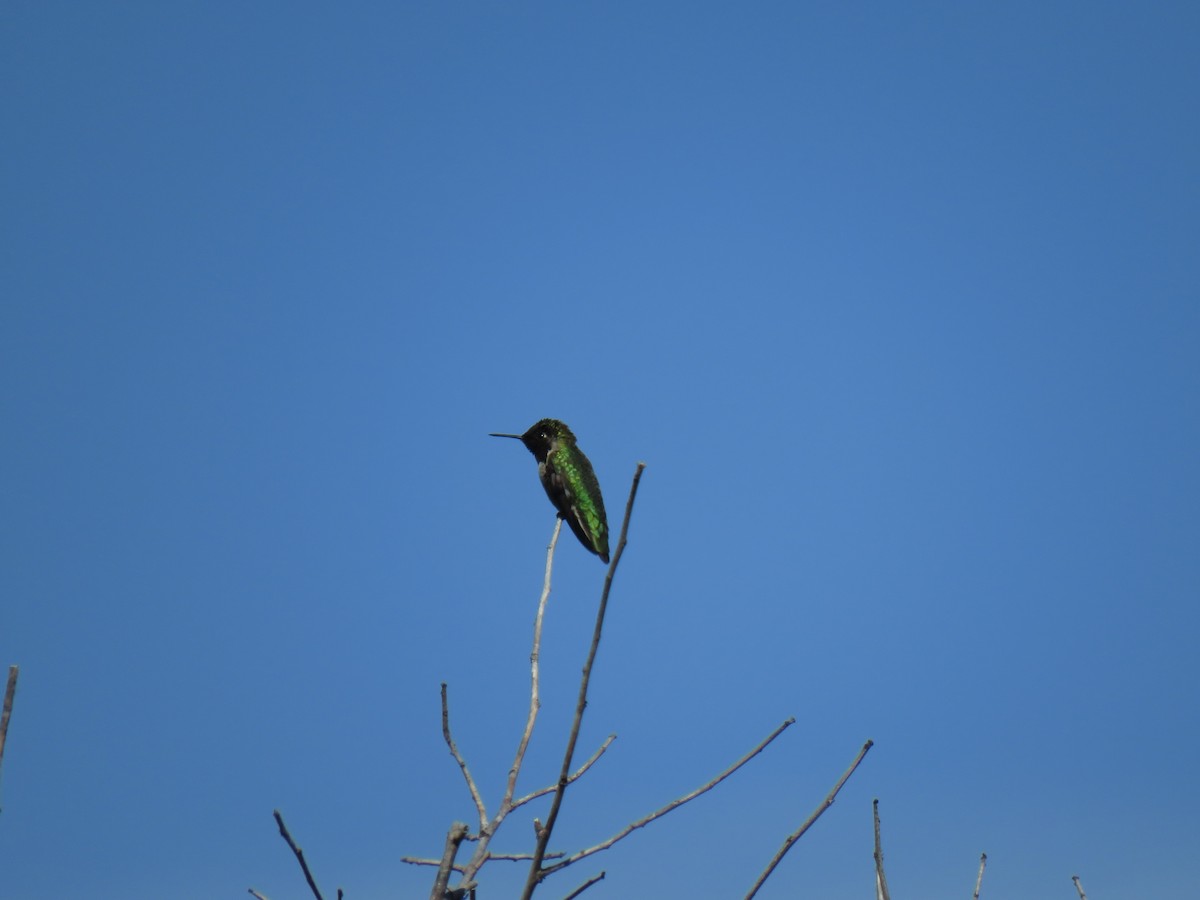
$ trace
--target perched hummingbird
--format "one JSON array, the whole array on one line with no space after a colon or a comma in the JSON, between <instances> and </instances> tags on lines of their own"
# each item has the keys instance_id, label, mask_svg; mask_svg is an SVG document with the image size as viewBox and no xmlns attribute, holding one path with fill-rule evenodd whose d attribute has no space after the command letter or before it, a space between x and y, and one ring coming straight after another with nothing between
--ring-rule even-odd
<instances>
[{"instance_id":1,"label":"perched hummingbird","mask_svg":"<svg viewBox=\"0 0 1200 900\"><path fill-rule=\"evenodd\" d=\"M577 446L575 436L564 422L547 418L539 421L523 434L490 433L490 436L520 439L537 460L540 480L551 502L585 548L599 556L604 563L609 563L608 529L604 505L599 485L589 460Z\"/></svg>"}]
</instances>

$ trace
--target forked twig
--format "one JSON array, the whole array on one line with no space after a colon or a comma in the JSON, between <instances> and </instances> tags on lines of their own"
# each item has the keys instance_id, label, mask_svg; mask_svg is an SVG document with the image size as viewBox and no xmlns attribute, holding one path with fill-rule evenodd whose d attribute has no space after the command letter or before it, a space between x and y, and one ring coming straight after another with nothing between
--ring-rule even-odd
<instances>
[{"instance_id":1,"label":"forked twig","mask_svg":"<svg viewBox=\"0 0 1200 900\"><path fill-rule=\"evenodd\" d=\"M301 867L309 886L317 900L324 900L306 861L302 849L296 844L286 826L279 810L274 810L273 814L279 828L281 835L293 852Z\"/></svg>"},{"instance_id":2,"label":"forked twig","mask_svg":"<svg viewBox=\"0 0 1200 900\"><path fill-rule=\"evenodd\" d=\"M824 811L832 805L837 795L873 745L873 740L867 740L850 766L835 785L829 794L797 831L788 836L779 850L747 894L745 900L751 900L757 893L786 854L805 832L811 827Z\"/></svg>"},{"instance_id":3,"label":"forked twig","mask_svg":"<svg viewBox=\"0 0 1200 900\"><path fill-rule=\"evenodd\" d=\"M598 610L592 640L583 670L576 708L558 781L544 827L539 831L533 859L520 900L529 900L537 886L545 876L542 866L548 843L558 816L569 778L573 756L587 702L587 695L591 674L602 632L608 599L614 575L625 549L630 519L640 480L646 464L640 461L636 467L617 545L607 572Z\"/></svg>"},{"instance_id":4,"label":"forked twig","mask_svg":"<svg viewBox=\"0 0 1200 900\"><path fill-rule=\"evenodd\" d=\"M881 844L881 833L879 813L879 802L877 798L873 800L874 840L875 844L874 855L876 871L877 900L891 900L884 870L884 859Z\"/></svg>"},{"instance_id":5,"label":"forked twig","mask_svg":"<svg viewBox=\"0 0 1200 900\"><path fill-rule=\"evenodd\" d=\"M794 716L786 720L754 748L717 776L698 788L674 800L646 816L628 825L619 832L601 843L574 853L560 862L545 868L543 877L548 875L589 856L607 849L637 829L642 827L712 789L726 779L760 753L784 731L796 721Z\"/></svg>"},{"instance_id":6,"label":"forked twig","mask_svg":"<svg viewBox=\"0 0 1200 900\"><path fill-rule=\"evenodd\" d=\"M982 879L984 874L984 870L986 865L987 857L986 852L980 854L981 856L977 879L973 895L973 900L979 900Z\"/></svg>"}]
</instances>

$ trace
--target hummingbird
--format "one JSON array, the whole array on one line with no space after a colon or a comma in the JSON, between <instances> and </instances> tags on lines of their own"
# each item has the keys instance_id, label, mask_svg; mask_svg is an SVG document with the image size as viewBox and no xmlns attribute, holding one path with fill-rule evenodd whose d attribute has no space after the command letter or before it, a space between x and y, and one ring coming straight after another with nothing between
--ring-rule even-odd
<instances>
[{"instance_id":1,"label":"hummingbird","mask_svg":"<svg viewBox=\"0 0 1200 900\"><path fill-rule=\"evenodd\" d=\"M608 527L600 487L589 460L577 446L575 436L566 424L558 420L547 418L537 422L523 434L493 433L489 436L520 439L537 460L540 480L559 517L565 520L582 545L605 563L609 562Z\"/></svg>"}]
</instances>

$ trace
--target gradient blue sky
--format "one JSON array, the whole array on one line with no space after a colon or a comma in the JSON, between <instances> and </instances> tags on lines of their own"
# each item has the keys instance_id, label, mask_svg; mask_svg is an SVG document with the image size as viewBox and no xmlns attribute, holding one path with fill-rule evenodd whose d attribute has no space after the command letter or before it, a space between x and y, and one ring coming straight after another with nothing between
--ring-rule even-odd
<instances>
[{"instance_id":1,"label":"gradient blue sky","mask_svg":"<svg viewBox=\"0 0 1200 900\"><path fill-rule=\"evenodd\" d=\"M555 847L588 845L716 773L790 715L799 722L765 754L719 790L551 884L549 897L606 868L591 896L738 897L869 738L878 742L838 802L789 856L762 896L871 897L871 798L880 797L890 884L897 897L967 897L985 850L984 898L1073 897L1076 873L1094 899L1191 893L1200 791L1200 465L1200 8L1193 3L662 3L72 4L38 0L0 10L0 270L1 663L23 666L0 789L0 895L18 900L242 897L251 885L276 900L307 893L270 813L282 808L329 897L425 896L431 876L398 858L439 853L447 827L472 807L439 733L438 682L449 680L457 738L491 804L499 797L528 699L529 636L553 517L524 449L486 437L556 415L574 426L618 519L637 460L648 462L598 664L580 752L617 732L611 751L568 799ZM545 705L522 788L553 780L604 570L567 535L560 548L543 655ZM516 815L495 848L528 849L531 816ZM518 871L497 864L485 897L511 896Z\"/></svg>"}]
</instances>

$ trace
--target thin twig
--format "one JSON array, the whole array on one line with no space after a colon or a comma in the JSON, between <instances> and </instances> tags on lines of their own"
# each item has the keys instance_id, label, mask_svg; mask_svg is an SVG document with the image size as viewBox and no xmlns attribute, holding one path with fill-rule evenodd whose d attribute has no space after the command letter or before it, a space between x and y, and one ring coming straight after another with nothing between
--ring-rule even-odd
<instances>
[{"instance_id":1,"label":"thin twig","mask_svg":"<svg viewBox=\"0 0 1200 900\"><path fill-rule=\"evenodd\" d=\"M420 866L440 867L442 860L437 859L408 856L402 856L399 860L403 863ZM451 867L454 872L462 872L464 868L462 865L455 864Z\"/></svg>"},{"instance_id":2,"label":"thin twig","mask_svg":"<svg viewBox=\"0 0 1200 900\"><path fill-rule=\"evenodd\" d=\"M873 740L867 740L850 766L835 785L829 794L797 831L788 836L774 857L746 895L745 900L751 900L757 893L786 854L791 848L815 822L825 810L832 805L837 795L873 745Z\"/></svg>"},{"instance_id":3,"label":"thin twig","mask_svg":"<svg viewBox=\"0 0 1200 900\"><path fill-rule=\"evenodd\" d=\"M521 900L530 900L535 889L545 875L542 866L548 843L558 816L569 779L574 752L587 702L587 694L592 670L601 637L608 599L614 575L625 549L630 519L640 480L646 464L640 461L636 467L617 545L607 572L598 610L593 636L582 675L575 713L568 739L558 782L544 827L540 830L527 880L521 895Z\"/></svg>"},{"instance_id":4,"label":"thin twig","mask_svg":"<svg viewBox=\"0 0 1200 900\"><path fill-rule=\"evenodd\" d=\"M469 826L461 822L454 822L447 835L443 854L430 896L430 900L444 900L451 871L454 867L454 859L461 843L469 830Z\"/></svg>"},{"instance_id":5,"label":"thin twig","mask_svg":"<svg viewBox=\"0 0 1200 900\"><path fill-rule=\"evenodd\" d=\"M444 739L453 757L461 769L479 817L481 831L487 826L487 815L485 806L479 791L471 775L466 762L459 751L451 734L449 722L448 701L447 696L448 688L447 683L441 682L441 707L442 729Z\"/></svg>"},{"instance_id":6,"label":"thin twig","mask_svg":"<svg viewBox=\"0 0 1200 900\"><path fill-rule=\"evenodd\" d=\"M879 812L879 802L877 798L873 800L874 840L875 844L874 855L876 871L877 900L890 900L886 877L884 870L884 860L881 843L881 834Z\"/></svg>"},{"instance_id":7,"label":"thin twig","mask_svg":"<svg viewBox=\"0 0 1200 900\"><path fill-rule=\"evenodd\" d=\"M717 776L691 792L676 799L646 816L628 825L619 832L601 843L577 852L556 864L545 868L543 878L548 875L589 856L607 849L637 829L642 827L712 789L739 769L760 753L796 720L792 717L786 720L750 751Z\"/></svg>"},{"instance_id":8,"label":"thin twig","mask_svg":"<svg viewBox=\"0 0 1200 900\"><path fill-rule=\"evenodd\" d=\"M249 893L259 900L269 900L265 896L251 887L248 891Z\"/></svg>"},{"instance_id":9,"label":"thin twig","mask_svg":"<svg viewBox=\"0 0 1200 900\"><path fill-rule=\"evenodd\" d=\"M1078 892L1080 900L1087 900L1078 875L1073 875L1072 880Z\"/></svg>"},{"instance_id":10,"label":"thin twig","mask_svg":"<svg viewBox=\"0 0 1200 900\"><path fill-rule=\"evenodd\" d=\"M517 781L540 707L540 648L544 616L551 589L551 581L555 548L561 531L562 519L556 516L554 529L548 546L543 586L535 618L533 642L531 653L531 696L527 720L506 782L505 793L493 818L488 822L485 817L481 819L478 843L470 859L463 869L463 883L473 882L478 872L490 857L489 850L490 841L504 820L516 805L513 801Z\"/></svg>"},{"instance_id":11,"label":"thin twig","mask_svg":"<svg viewBox=\"0 0 1200 900\"><path fill-rule=\"evenodd\" d=\"M535 619L533 643L530 657L531 665L531 693L529 710L525 728L519 743L513 763L509 771L504 798L506 804L510 802L515 792L516 783L540 708L540 648L545 610L551 590L551 579L554 550L561 531L562 517L556 517L554 530L547 551L547 559L543 587Z\"/></svg>"},{"instance_id":12,"label":"thin twig","mask_svg":"<svg viewBox=\"0 0 1200 900\"><path fill-rule=\"evenodd\" d=\"M7 732L12 710L19 671L19 665L10 665L8 675L2 710L0 714L0 764L2 764Z\"/></svg>"},{"instance_id":13,"label":"thin twig","mask_svg":"<svg viewBox=\"0 0 1200 900\"><path fill-rule=\"evenodd\" d=\"M527 861L533 858L531 853L489 853L488 861ZM438 859L404 856L399 861L410 865L435 867L440 866L442 860ZM557 859L565 856L564 852L551 852L546 854L545 859ZM452 870L460 873L465 871L465 865L453 864ZM469 834L464 840L472 840Z\"/></svg>"},{"instance_id":14,"label":"thin twig","mask_svg":"<svg viewBox=\"0 0 1200 900\"><path fill-rule=\"evenodd\" d=\"M515 854L491 854L488 858L492 860L511 861L527 861L533 858L532 853L519 853ZM560 858L566 855L562 852L546 853L546 858Z\"/></svg>"},{"instance_id":15,"label":"thin twig","mask_svg":"<svg viewBox=\"0 0 1200 900\"><path fill-rule=\"evenodd\" d=\"M573 782L583 775L600 757L616 738L617 734L610 734L595 753L577 770L569 777L568 782ZM515 809L534 800L551 793L556 789L555 784L539 789L512 802L512 808Z\"/></svg>"},{"instance_id":16,"label":"thin twig","mask_svg":"<svg viewBox=\"0 0 1200 900\"><path fill-rule=\"evenodd\" d=\"M302 849L296 844L286 826L279 810L274 810L273 814L279 828L281 835L293 852L301 867L309 886L317 900L323 900L322 894L318 888L304 856Z\"/></svg>"},{"instance_id":17,"label":"thin twig","mask_svg":"<svg viewBox=\"0 0 1200 900\"><path fill-rule=\"evenodd\" d=\"M980 854L981 856L977 879L973 895L973 900L979 900L982 879L984 874L984 870L986 865L987 857L986 852Z\"/></svg>"},{"instance_id":18,"label":"thin twig","mask_svg":"<svg viewBox=\"0 0 1200 900\"><path fill-rule=\"evenodd\" d=\"M587 889L605 878L606 872L602 870L598 875L594 876L583 883L563 898L565 900L573 900L581 894Z\"/></svg>"}]
</instances>

